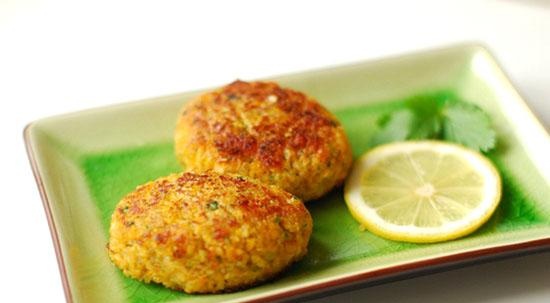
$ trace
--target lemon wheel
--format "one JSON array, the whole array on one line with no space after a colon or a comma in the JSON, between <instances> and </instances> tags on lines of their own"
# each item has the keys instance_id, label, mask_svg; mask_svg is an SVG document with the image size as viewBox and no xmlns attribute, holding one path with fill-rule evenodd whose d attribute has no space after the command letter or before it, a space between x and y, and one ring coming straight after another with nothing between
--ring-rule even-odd
<instances>
[{"instance_id":1,"label":"lemon wheel","mask_svg":"<svg viewBox=\"0 0 550 303\"><path fill-rule=\"evenodd\" d=\"M501 195L501 182L499 174L491 162L481 154L458 145L435 141L406 141L379 146L366 153L356 161L345 186L345 199L352 216L373 233L392 240L424 243L451 240L471 233L488 220L498 205Z\"/></svg>"}]
</instances>

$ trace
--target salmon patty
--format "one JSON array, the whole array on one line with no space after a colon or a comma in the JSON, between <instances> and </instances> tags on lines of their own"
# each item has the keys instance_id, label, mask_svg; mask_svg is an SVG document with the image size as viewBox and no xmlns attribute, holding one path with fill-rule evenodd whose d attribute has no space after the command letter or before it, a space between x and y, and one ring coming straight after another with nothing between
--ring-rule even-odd
<instances>
[{"instance_id":1,"label":"salmon patty","mask_svg":"<svg viewBox=\"0 0 550 303\"><path fill-rule=\"evenodd\" d=\"M225 172L248 176L262 182L278 186L306 201L319 198L338 185L345 179L352 163L352 155L348 139L343 128L337 119L314 99L294 90L283 88L272 82L252 82L236 81L220 89L203 94L184 106L179 118L175 132L175 149L177 158L188 170L201 172L212 170L220 173Z\"/></svg>"},{"instance_id":2,"label":"salmon patty","mask_svg":"<svg viewBox=\"0 0 550 303\"><path fill-rule=\"evenodd\" d=\"M305 255L312 228L312 218L302 202L294 196L274 186L267 185L235 175L203 174L187 172L161 178L138 187L119 202L112 216L108 251L112 262L128 276L146 282L160 283L170 288L192 293L215 293L241 289L271 278L292 263Z\"/></svg>"}]
</instances>

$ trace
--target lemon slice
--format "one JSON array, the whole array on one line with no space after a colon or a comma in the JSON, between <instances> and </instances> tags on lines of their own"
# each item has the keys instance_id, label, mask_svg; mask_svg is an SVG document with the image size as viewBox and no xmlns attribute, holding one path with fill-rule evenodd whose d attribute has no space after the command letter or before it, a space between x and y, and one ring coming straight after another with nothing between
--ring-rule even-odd
<instances>
[{"instance_id":1,"label":"lemon slice","mask_svg":"<svg viewBox=\"0 0 550 303\"><path fill-rule=\"evenodd\" d=\"M392 240L424 243L451 240L471 233L488 220L498 205L501 195L501 182L499 174L490 161L481 154L457 145L435 141L409 141L388 144L374 148L357 160L345 186L345 199L348 207L354 218L370 231L378 235Z\"/></svg>"}]
</instances>

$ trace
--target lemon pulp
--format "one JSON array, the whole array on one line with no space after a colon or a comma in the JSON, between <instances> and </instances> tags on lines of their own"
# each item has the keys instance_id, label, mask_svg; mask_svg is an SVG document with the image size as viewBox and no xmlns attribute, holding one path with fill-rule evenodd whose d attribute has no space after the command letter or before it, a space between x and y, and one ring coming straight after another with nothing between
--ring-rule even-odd
<instances>
[{"instance_id":1,"label":"lemon pulp","mask_svg":"<svg viewBox=\"0 0 550 303\"><path fill-rule=\"evenodd\" d=\"M353 216L371 232L393 240L415 242L433 242L454 239L472 232L488 220L498 205L501 193L501 183L499 175L492 163L481 154L457 145L436 141L409 141L387 144L373 149L357 160L345 187L345 200Z\"/></svg>"}]
</instances>

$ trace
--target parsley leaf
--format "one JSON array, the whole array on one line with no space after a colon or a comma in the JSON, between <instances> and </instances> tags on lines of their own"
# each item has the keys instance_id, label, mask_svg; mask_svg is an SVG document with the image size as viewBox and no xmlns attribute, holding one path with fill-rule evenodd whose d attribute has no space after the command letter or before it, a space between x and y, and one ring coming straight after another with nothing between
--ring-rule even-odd
<instances>
[{"instance_id":1,"label":"parsley leaf","mask_svg":"<svg viewBox=\"0 0 550 303\"><path fill-rule=\"evenodd\" d=\"M494 131L491 127L489 117L478 107L474 105L466 103L455 103L449 105L445 110L444 114L445 118L443 128L443 139L462 144L470 148L486 152L495 147L496 141L496 135Z\"/></svg>"},{"instance_id":2,"label":"parsley leaf","mask_svg":"<svg viewBox=\"0 0 550 303\"><path fill-rule=\"evenodd\" d=\"M445 140L455 142L476 150L486 152L494 148L496 141L496 135L490 124L490 120L486 113L475 105L447 96L427 95L411 98L405 102L405 109L401 109L379 118L378 124L380 128L371 140L371 146L382 144L395 141L411 140L434 139Z\"/></svg>"},{"instance_id":3,"label":"parsley leaf","mask_svg":"<svg viewBox=\"0 0 550 303\"><path fill-rule=\"evenodd\" d=\"M211 200L211 201L207 203L207 208L210 210L217 210L219 207L219 203L217 201L213 200Z\"/></svg>"},{"instance_id":4,"label":"parsley leaf","mask_svg":"<svg viewBox=\"0 0 550 303\"><path fill-rule=\"evenodd\" d=\"M415 119L410 131L409 139L419 140L424 139L436 139L439 137L441 130L441 112L444 105L444 99L439 99L428 96L421 96L407 100L406 105L409 108L415 113Z\"/></svg>"},{"instance_id":5,"label":"parsley leaf","mask_svg":"<svg viewBox=\"0 0 550 303\"><path fill-rule=\"evenodd\" d=\"M410 136L410 132L411 126L414 121L414 114L411 110L407 109L403 109L395 112L393 114L382 117L379 121L379 125L381 128L373 137L371 143L373 145L378 145L387 143L395 141L401 141L405 140Z\"/></svg>"}]
</instances>

